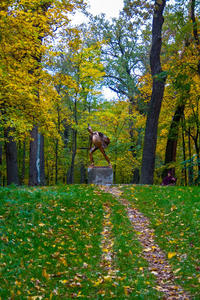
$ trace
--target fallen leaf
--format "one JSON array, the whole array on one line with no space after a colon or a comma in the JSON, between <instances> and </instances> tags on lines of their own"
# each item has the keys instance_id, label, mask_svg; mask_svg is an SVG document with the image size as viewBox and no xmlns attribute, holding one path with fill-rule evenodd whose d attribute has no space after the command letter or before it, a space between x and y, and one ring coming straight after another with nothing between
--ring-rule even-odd
<instances>
[{"instance_id":1,"label":"fallen leaf","mask_svg":"<svg viewBox=\"0 0 200 300\"><path fill-rule=\"evenodd\" d=\"M169 252L168 255L168 259L170 259L174 257L174 255L175 257L177 253L175 252Z\"/></svg>"},{"instance_id":2,"label":"fallen leaf","mask_svg":"<svg viewBox=\"0 0 200 300\"><path fill-rule=\"evenodd\" d=\"M182 268L179 268L174 271L175 274L179 272L181 269Z\"/></svg>"},{"instance_id":3,"label":"fallen leaf","mask_svg":"<svg viewBox=\"0 0 200 300\"><path fill-rule=\"evenodd\" d=\"M45 268L43 268L42 272L42 276L46 278L47 279L51 278L49 277L51 276L47 273Z\"/></svg>"},{"instance_id":4,"label":"fallen leaf","mask_svg":"<svg viewBox=\"0 0 200 300\"><path fill-rule=\"evenodd\" d=\"M144 251L146 252L150 252L152 250L149 246L148 248L145 248Z\"/></svg>"}]
</instances>

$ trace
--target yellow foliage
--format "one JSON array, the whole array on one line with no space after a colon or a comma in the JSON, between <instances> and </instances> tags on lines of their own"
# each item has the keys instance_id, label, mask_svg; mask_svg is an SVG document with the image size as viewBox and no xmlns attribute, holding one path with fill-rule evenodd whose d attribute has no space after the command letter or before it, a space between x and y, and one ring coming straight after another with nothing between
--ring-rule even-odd
<instances>
[{"instance_id":1,"label":"yellow foliage","mask_svg":"<svg viewBox=\"0 0 200 300\"><path fill-rule=\"evenodd\" d=\"M48 128L48 132L56 134L54 116L55 114L55 103L58 95L53 86L53 78L47 72L43 71L42 60L44 54L48 52L50 39L46 38L54 35L54 28L69 24L69 14L74 9L82 5L82 1L75 0L65 1L59 1L51 0L46 3L36 0L31 1L21 0L17 1L14 6L8 1L3 0L1 4L0 17L1 38L0 47L0 85L1 89L0 102L4 112L0 116L1 124L5 127L11 127L15 130L14 137L20 139L29 133L33 125L36 124L44 128ZM73 87L73 82L71 78L64 77L66 82Z\"/></svg>"}]
</instances>

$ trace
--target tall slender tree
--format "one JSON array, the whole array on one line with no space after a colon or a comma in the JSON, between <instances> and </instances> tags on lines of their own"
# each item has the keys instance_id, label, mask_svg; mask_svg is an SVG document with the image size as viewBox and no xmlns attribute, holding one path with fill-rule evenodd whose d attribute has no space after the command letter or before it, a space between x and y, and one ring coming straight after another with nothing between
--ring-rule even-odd
<instances>
[{"instance_id":1,"label":"tall slender tree","mask_svg":"<svg viewBox=\"0 0 200 300\"><path fill-rule=\"evenodd\" d=\"M13 183L18 185L19 183L18 167L17 156L17 147L16 143L11 135L9 135L9 131L7 130L5 130L5 140L6 138L5 145L6 158L7 174L7 184L9 185Z\"/></svg>"},{"instance_id":2,"label":"tall slender tree","mask_svg":"<svg viewBox=\"0 0 200 300\"><path fill-rule=\"evenodd\" d=\"M162 26L164 21L163 12L166 4L166 0L155 0L154 9L152 31L152 45L150 55L150 60L151 72L153 79L153 85L151 99L149 107L146 124L144 143L141 174L140 184L153 184L153 180L155 165L155 156L157 140L157 134L158 122L164 91L166 76L165 72L162 71L160 57L162 42Z\"/></svg>"}]
</instances>

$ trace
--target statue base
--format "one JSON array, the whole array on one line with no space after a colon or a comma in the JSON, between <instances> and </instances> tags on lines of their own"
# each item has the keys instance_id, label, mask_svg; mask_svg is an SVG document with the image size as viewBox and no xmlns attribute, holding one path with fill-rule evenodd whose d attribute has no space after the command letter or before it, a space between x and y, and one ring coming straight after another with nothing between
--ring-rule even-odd
<instances>
[{"instance_id":1,"label":"statue base","mask_svg":"<svg viewBox=\"0 0 200 300\"><path fill-rule=\"evenodd\" d=\"M88 182L89 184L93 184L106 185L113 184L113 169L109 167L89 167L88 170Z\"/></svg>"}]
</instances>

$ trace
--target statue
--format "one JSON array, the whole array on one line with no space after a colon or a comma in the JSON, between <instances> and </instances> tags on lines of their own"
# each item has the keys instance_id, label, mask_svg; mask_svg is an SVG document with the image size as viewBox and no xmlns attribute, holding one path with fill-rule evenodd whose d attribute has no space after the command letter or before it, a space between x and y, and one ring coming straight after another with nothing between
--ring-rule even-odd
<instances>
[{"instance_id":1,"label":"statue","mask_svg":"<svg viewBox=\"0 0 200 300\"><path fill-rule=\"evenodd\" d=\"M89 167L94 167L94 163L93 156L92 154L98 149L99 149L105 158L109 165L109 167L112 167L109 159L104 150L108 145L110 143L110 139L102 133L97 131L92 131L92 129L88 124L88 130L90 134L90 152L89 157L90 155L91 166ZM94 144L94 147L92 147L92 144Z\"/></svg>"}]
</instances>

